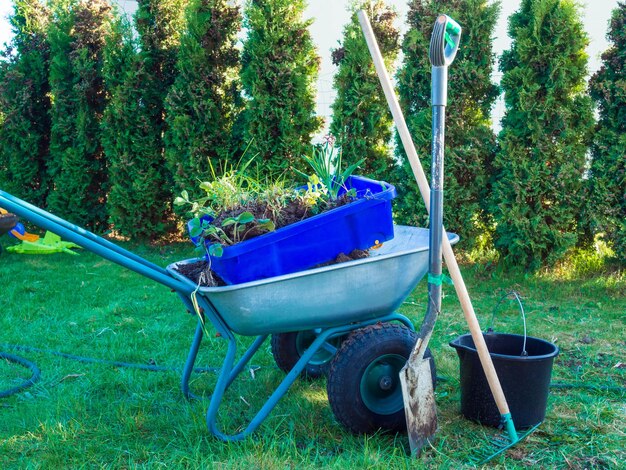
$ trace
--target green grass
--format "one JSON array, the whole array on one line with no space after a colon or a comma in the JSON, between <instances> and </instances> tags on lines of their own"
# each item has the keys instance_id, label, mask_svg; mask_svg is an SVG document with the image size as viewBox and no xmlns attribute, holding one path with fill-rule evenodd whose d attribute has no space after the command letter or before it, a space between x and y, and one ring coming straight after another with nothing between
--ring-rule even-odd
<instances>
[{"instance_id":1,"label":"green grass","mask_svg":"<svg viewBox=\"0 0 626 470\"><path fill-rule=\"evenodd\" d=\"M334 419L326 399L325 380L298 380L257 432L244 442L223 443L210 436L205 425L206 402L188 402L181 396L179 372L154 372L77 362L46 353L11 351L34 361L42 370L42 380L26 391L0 401L0 468L321 468L459 468L470 465L470 458L488 451L496 431L467 422L459 414L458 359L447 343L467 330L454 290L446 285L442 312L431 343L440 375L450 378L437 387L439 429L436 440L418 461L406 456L407 437L390 435L354 436L344 431ZM0 344L15 344L110 360L182 367L195 327L195 319L184 311L182 302L166 288L87 252L75 257L67 255L25 256L4 253L0 258ZM482 327L488 326L494 306L504 292L514 288L522 294L531 335L555 342L561 349L553 370L554 382L625 387L626 377L626 278L618 271L604 273L600 264L584 271L584 278L563 268L533 275L503 273L491 263L463 264L462 269ZM534 433L489 467L618 468L626 460L624 424L626 420L625 393L578 389L551 389L546 422ZM266 344L252 361L260 367L254 378L246 371L226 395L219 426L231 433L252 416L284 374L276 367ZM188 244L163 248L129 247L134 251L161 265L192 255ZM521 322L515 306L506 302L496 315L496 330L509 333L521 333ZM199 358L199 366L220 366L225 342L213 337L206 339ZM423 281L400 310L418 323L425 310L425 285ZM0 389L8 389L27 374L24 369L0 359ZM193 377L192 388L208 395L217 375L205 372ZM241 338L242 346L251 339Z\"/></svg>"}]
</instances>

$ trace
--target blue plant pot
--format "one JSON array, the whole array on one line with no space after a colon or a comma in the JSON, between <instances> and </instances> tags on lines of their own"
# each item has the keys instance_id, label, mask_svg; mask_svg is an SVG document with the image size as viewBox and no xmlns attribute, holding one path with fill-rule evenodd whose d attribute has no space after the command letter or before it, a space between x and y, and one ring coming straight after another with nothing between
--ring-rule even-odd
<instances>
[{"instance_id":1,"label":"blue plant pot","mask_svg":"<svg viewBox=\"0 0 626 470\"><path fill-rule=\"evenodd\" d=\"M396 195L395 187L387 183L353 175L345 182L348 189L356 190L356 200L347 204L254 238L224 248L222 257L210 257L211 269L216 273L228 284L238 284L298 272L335 259L341 253L347 254L356 249L366 250L394 237L391 205L391 201Z\"/></svg>"}]
</instances>

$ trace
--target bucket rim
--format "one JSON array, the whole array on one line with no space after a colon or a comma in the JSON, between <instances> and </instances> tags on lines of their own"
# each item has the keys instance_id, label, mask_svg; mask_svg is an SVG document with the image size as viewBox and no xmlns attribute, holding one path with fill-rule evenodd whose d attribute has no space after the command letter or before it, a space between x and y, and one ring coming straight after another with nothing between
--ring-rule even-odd
<instances>
[{"instance_id":1,"label":"bucket rim","mask_svg":"<svg viewBox=\"0 0 626 470\"><path fill-rule=\"evenodd\" d=\"M489 353L491 357L504 359L510 361L520 361L524 362L537 361L554 358L559 354L560 350L558 346L553 343L543 339L530 336L526 336L527 346L529 341L537 342L546 344L553 348L553 351L547 354L539 355L517 356L495 353L490 351ZM463 349L477 354L477 349L460 343L463 338L471 337L471 334L467 334L461 335L449 342L449 345L457 350ZM491 332L489 333L483 333L483 336L504 336L509 337L524 338L523 335L504 333L499 333Z\"/></svg>"}]
</instances>

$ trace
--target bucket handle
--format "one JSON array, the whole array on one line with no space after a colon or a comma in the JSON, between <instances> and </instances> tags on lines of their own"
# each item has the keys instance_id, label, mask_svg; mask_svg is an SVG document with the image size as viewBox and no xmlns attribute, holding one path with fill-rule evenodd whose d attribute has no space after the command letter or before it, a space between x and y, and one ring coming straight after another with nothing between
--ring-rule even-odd
<instances>
[{"instance_id":1,"label":"bucket handle","mask_svg":"<svg viewBox=\"0 0 626 470\"><path fill-rule=\"evenodd\" d=\"M517 302L519 306L523 322L524 340L523 342L521 356L529 356L526 350L527 334L527 328L525 312L523 306L520 296L518 292L513 290L513 291L508 292L500 298L493 310L491 322L490 326L487 331L487 333L493 333L494 331L493 327L496 313L499 307L504 300L514 298Z\"/></svg>"}]
</instances>

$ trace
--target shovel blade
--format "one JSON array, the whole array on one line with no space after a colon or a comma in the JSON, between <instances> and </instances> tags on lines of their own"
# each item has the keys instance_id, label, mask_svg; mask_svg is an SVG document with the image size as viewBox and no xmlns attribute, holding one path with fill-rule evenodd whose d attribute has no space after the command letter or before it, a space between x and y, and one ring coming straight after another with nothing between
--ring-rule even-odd
<instances>
[{"instance_id":1,"label":"shovel blade","mask_svg":"<svg viewBox=\"0 0 626 470\"><path fill-rule=\"evenodd\" d=\"M435 435L437 428L437 421L436 406L429 360L421 359L417 364L407 363L400 373L408 436L412 456L419 456L421 450Z\"/></svg>"}]
</instances>

